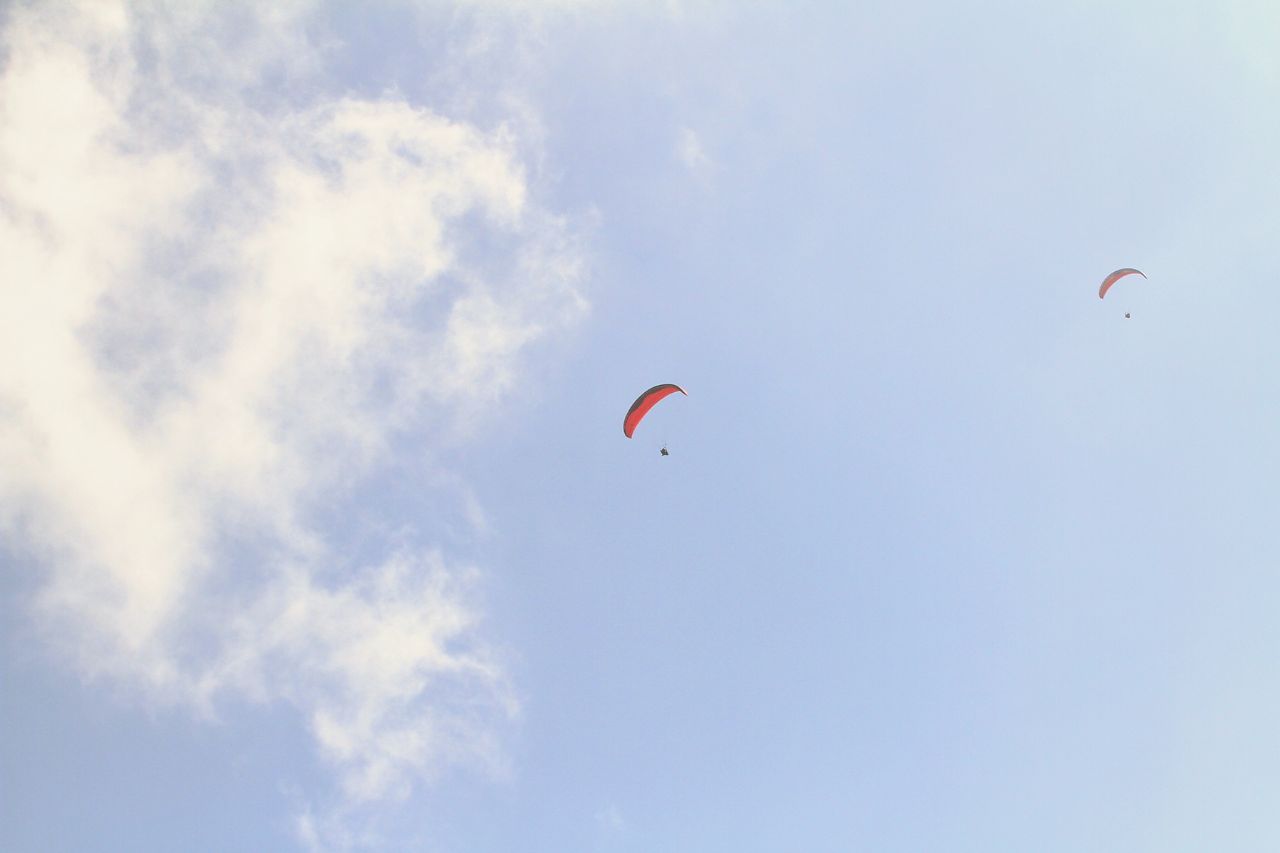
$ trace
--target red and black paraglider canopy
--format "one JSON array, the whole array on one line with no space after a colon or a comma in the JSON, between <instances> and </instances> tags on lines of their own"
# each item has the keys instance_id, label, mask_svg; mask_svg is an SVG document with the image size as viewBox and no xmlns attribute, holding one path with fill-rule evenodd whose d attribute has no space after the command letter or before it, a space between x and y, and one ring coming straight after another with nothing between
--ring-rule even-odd
<instances>
[{"instance_id":1,"label":"red and black paraglider canopy","mask_svg":"<svg viewBox=\"0 0 1280 853\"><path fill-rule=\"evenodd\" d=\"M1132 268L1122 268L1110 273L1103 281L1099 289L1099 299L1104 298L1109 289L1120 279L1126 276L1136 274L1146 279L1146 275L1139 270Z\"/></svg>"},{"instance_id":2,"label":"red and black paraglider canopy","mask_svg":"<svg viewBox=\"0 0 1280 853\"><path fill-rule=\"evenodd\" d=\"M667 383L654 386L641 394L632 405L625 416L623 427L625 436L631 438L639 423L645 416L659 401L672 394L678 392L687 396L687 392L676 385Z\"/></svg>"}]
</instances>

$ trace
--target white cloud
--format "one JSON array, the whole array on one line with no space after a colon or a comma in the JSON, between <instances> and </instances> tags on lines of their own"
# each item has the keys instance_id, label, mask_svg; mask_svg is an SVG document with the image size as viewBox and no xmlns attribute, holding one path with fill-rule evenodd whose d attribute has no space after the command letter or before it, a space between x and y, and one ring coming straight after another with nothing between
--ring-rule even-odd
<instances>
[{"instance_id":1,"label":"white cloud","mask_svg":"<svg viewBox=\"0 0 1280 853\"><path fill-rule=\"evenodd\" d=\"M679 131L676 149L676 154L681 163L694 175L704 180L715 165L704 149L700 136L692 128L684 127Z\"/></svg>"},{"instance_id":2,"label":"white cloud","mask_svg":"<svg viewBox=\"0 0 1280 853\"><path fill-rule=\"evenodd\" d=\"M600 830L611 835L618 834L626 828L626 821L616 804L609 803L595 814L596 823Z\"/></svg>"},{"instance_id":3,"label":"white cloud","mask_svg":"<svg viewBox=\"0 0 1280 853\"><path fill-rule=\"evenodd\" d=\"M25 547L44 571L37 620L84 673L138 689L147 699L215 713L224 695L295 704L351 802L393 799L451 762L500 764L495 731L515 709L501 666L482 643L467 588L476 576L431 548L398 549L366 566L343 562L340 543L314 521L387 458L397 435L455 433L489 410L518 377L527 348L581 316L579 257L564 225L532 202L517 142L508 130L486 132L396 99L265 99L260 81L272 75L302 85L323 55L303 40L299 5L183 7L162 12L97 1L13 8L2 36L5 61L0 77L0 505L0 534ZM483 528L483 512L466 489L465 513Z\"/></svg>"}]
</instances>

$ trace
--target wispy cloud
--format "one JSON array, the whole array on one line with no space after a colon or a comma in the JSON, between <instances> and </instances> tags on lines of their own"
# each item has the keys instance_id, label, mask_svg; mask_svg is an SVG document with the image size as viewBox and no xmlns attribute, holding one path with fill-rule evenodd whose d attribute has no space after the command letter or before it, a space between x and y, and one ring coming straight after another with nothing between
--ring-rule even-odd
<instances>
[{"instance_id":1,"label":"wispy cloud","mask_svg":"<svg viewBox=\"0 0 1280 853\"><path fill-rule=\"evenodd\" d=\"M596 822L601 831L610 834L616 834L622 832L626 826L626 822L621 812L615 804L610 803L598 811L595 816Z\"/></svg>"},{"instance_id":2,"label":"wispy cloud","mask_svg":"<svg viewBox=\"0 0 1280 853\"><path fill-rule=\"evenodd\" d=\"M676 154L681 163L695 176L701 179L705 179L715 165L704 149L699 133L690 128L683 127L679 130L676 148Z\"/></svg>"},{"instance_id":3,"label":"wispy cloud","mask_svg":"<svg viewBox=\"0 0 1280 853\"><path fill-rule=\"evenodd\" d=\"M500 764L494 733L515 708L500 662L486 650L469 590L476 574L428 546L395 546L378 559L352 564L316 516L335 507L392 452L398 436L455 433L491 409L518 376L529 345L562 329L582 313L579 257L566 226L532 201L517 139L508 130L482 130L397 99L322 98L308 87L323 52L303 39L297 4L157 12L98 1L13 8L3 32L4 65L0 78L0 465L0 529L43 569L35 620L82 672L133 688L148 699L213 713L226 695L296 705L351 802L393 799L452 761ZM483 527L483 513L468 491L466 514ZM263 79L282 81L268 98Z\"/></svg>"}]
</instances>

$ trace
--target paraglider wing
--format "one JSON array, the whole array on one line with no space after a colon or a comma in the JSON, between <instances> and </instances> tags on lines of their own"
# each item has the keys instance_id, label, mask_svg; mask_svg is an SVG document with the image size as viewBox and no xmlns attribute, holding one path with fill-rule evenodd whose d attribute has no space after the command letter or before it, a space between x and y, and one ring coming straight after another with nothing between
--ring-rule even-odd
<instances>
[{"instance_id":1,"label":"paraglider wing","mask_svg":"<svg viewBox=\"0 0 1280 853\"><path fill-rule=\"evenodd\" d=\"M1137 274L1141 276L1145 279L1146 275L1137 269L1129 268L1123 268L1110 273L1103 281L1099 290L1099 299L1104 298L1108 290L1120 279L1128 275Z\"/></svg>"},{"instance_id":2,"label":"paraglider wing","mask_svg":"<svg viewBox=\"0 0 1280 853\"><path fill-rule=\"evenodd\" d=\"M638 425L644 417L659 401L676 392L687 395L683 389L673 384L660 384L649 389L640 395L629 409L624 419L624 435L630 438Z\"/></svg>"}]
</instances>

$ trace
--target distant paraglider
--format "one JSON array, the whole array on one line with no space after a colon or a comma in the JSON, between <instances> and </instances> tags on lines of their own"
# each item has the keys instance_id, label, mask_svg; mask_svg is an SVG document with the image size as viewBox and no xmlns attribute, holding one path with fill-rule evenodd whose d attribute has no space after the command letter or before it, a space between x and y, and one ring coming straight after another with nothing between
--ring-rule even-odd
<instances>
[{"instance_id":1,"label":"distant paraglider","mask_svg":"<svg viewBox=\"0 0 1280 853\"><path fill-rule=\"evenodd\" d=\"M1103 281L1099 289L1099 299L1104 298L1111 287L1119 280L1129 275L1136 274L1146 278L1145 274L1138 270L1133 268L1122 268L1110 273Z\"/></svg>"},{"instance_id":2,"label":"distant paraglider","mask_svg":"<svg viewBox=\"0 0 1280 853\"><path fill-rule=\"evenodd\" d=\"M649 389L641 394L630 407L624 419L623 429L626 437L631 438L639 423L652 408L660 401L666 397L677 392L687 396L687 392L675 384L660 384ZM662 455L668 455L665 446L662 450Z\"/></svg>"}]
</instances>

